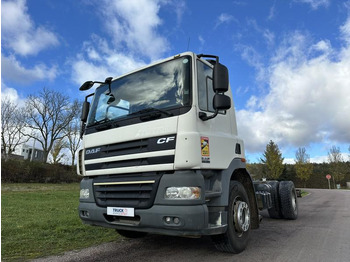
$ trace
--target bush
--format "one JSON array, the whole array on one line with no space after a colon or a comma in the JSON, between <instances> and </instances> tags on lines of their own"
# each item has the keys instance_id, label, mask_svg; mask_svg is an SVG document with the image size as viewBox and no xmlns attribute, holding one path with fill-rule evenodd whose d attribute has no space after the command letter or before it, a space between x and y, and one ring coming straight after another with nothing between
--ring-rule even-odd
<instances>
[{"instance_id":1,"label":"bush","mask_svg":"<svg viewBox=\"0 0 350 262\"><path fill-rule=\"evenodd\" d=\"M82 179L76 174L75 168L66 165L58 164L50 164L38 162L33 162L14 159L10 159L6 161L3 160L1 164L1 181L4 183L67 183L78 182Z\"/></svg>"},{"instance_id":2,"label":"bush","mask_svg":"<svg viewBox=\"0 0 350 262\"><path fill-rule=\"evenodd\" d=\"M301 188L305 186L309 188L315 188L328 189L328 182L326 178L327 173L333 176L334 169L332 171L332 166L328 163L312 163L313 167L313 172L309 179L305 182L298 178L296 174L295 165L291 164L285 164L284 169L281 175L277 180L289 180L293 181L296 187ZM247 166L249 171L253 176L254 179L259 180L265 176L264 171L264 165L260 163L247 164ZM342 188L346 188L346 182L350 182L350 161L340 163L342 172L345 177L339 181L335 181L336 184L340 184ZM330 182L331 188L335 188L333 177Z\"/></svg>"}]
</instances>

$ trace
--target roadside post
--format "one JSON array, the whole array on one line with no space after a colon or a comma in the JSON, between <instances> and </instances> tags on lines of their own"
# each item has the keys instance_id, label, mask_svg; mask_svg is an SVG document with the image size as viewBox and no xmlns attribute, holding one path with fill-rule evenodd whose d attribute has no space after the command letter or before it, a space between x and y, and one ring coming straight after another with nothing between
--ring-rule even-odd
<instances>
[{"instance_id":1,"label":"roadside post","mask_svg":"<svg viewBox=\"0 0 350 262\"><path fill-rule=\"evenodd\" d=\"M327 174L326 177L328 181L329 188L330 190L330 183L331 175L329 174Z\"/></svg>"}]
</instances>

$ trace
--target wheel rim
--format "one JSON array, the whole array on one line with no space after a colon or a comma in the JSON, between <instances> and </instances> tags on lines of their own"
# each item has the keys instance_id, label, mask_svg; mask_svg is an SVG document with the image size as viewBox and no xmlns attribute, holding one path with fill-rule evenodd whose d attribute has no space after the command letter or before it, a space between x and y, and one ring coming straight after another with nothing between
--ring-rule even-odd
<instances>
[{"instance_id":1,"label":"wheel rim","mask_svg":"<svg viewBox=\"0 0 350 262\"><path fill-rule=\"evenodd\" d=\"M293 192L291 197L291 201L293 210L296 210L297 205L296 202L296 197L294 192Z\"/></svg>"},{"instance_id":2,"label":"wheel rim","mask_svg":"<svg viewBox=\"0 0 350 262\"><path fill-rule=\"evenodd\" d=\"M235 201L234 210L234 218L235 228L238 233L242 233L247 232L250 226L250 214L249 207L247 203L243 201Z\"/></svg>"}]
</instances>

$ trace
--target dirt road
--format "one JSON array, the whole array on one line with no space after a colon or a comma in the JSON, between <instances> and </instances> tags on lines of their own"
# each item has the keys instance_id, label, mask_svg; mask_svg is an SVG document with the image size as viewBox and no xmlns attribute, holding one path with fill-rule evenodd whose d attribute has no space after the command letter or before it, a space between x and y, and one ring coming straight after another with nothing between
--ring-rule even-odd
<instances>
[{"instance_id":1,"label":"dirt road","mask_svg":"<svg viewBox=\"0 0 350 262\"><path fill-rule=\"evenodd\" d=\"M350 191L336 190L325 190L309 189L311 194L299 200L299 217L297 221L277 220L268 218L267 214L263 213L264 218L259 229L251 232L249 245L245 251L237 255L222 253L216 250L208 236L198 239L179 238L153 235L142 239L132 240L127 239L120 242L109 243L75 252L69 252L64 255L33 260L37 262L70 261L125 261L129 262L144 261L168 261L186 261L197 262L213 261L217 262L236 261L242 261L246 262L253 261L305 261L346 262L350 261Z\"/></svg>"}]
</instances>

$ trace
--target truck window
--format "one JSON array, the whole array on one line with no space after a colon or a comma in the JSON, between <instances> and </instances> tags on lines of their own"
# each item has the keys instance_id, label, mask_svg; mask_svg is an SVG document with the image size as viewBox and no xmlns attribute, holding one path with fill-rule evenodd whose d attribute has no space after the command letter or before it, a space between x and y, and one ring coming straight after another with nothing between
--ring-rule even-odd
<instances>
[{"instance_id":1,"label":"truck window","mask_svg":"<svg viewBox=\"0 0 350 262\"><path fill-rule=\"evenodd\" d=\"M204 111L214 112L214 111L212 103L214 94L212 82L212 77L213 71L211 67L205 64L199 60L197 60L197 74L198 90L199 108Z\"/></svg>"},{"instance_id":2,"label":"truck window","mask_svg":"<svg viewBox=\"0 0 350 262\"><path fill-rule=\"evenodd\" d=\"M191 102L190 94L191 86L191 56L184 56L170 61L147 68L114 80L111 85L111 93L109 94L108 85L102 85L96 89L88 120L88 126L97 122L105 120L111 120L128 117L131 114L150 107L165 110L169 110L186 106L190 106ZM110 101L111 94L112 95L114 99Z\"/></svg>"}]
</instances>

